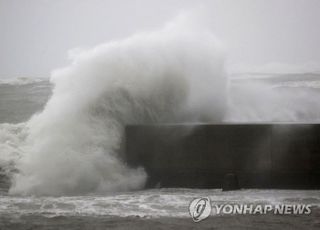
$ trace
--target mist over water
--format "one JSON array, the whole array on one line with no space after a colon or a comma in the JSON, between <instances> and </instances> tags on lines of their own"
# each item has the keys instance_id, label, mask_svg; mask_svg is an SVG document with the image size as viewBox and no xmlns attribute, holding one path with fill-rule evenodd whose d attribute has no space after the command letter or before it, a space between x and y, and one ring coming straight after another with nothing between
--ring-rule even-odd
<instances>
[{"instance_id":1,"label":"mist over water","mask_svg":"<svg viewBox=\"0 0 320 230\"><path fill-rule=\"evenodd\" d=\"M52 95L42 112L35 114L27 123L15 124L0 124L0 166L3 172L11 178L10 193L28 195L70 195L132 190L142 188L147 176L142 168L134 169L127 166L120 157L124 126L128 124L243 122L269 122L273 121L298 122L319 122L320 95L316 83L312 84L316 88L283 85L281 81L272 84L268 81L260 82L247 79L241 81L228 78L225 72L223 49L213 33L198 21L183 14L160 30L137 34L129 38L100 45L92 49L72 52L72 63L67 67L54 71L51 78L53 89Z\"/></svg>"},{"instance_id":2,"label":"mist over water","mask_svg":"<svg viewBox=\"0 0 320 230\"><path fill-rule=\"evenodd\" d=\"M279 83L265 82L258 82L251 79L245 82L240 83L235 83L230 86L228 97L229 101L228 107L228 111L225 117L225 121L230 122L264 123L267 122L291 122L314 123L320 123L320 78L316 81L303 82L302 79L306 76L301 73L301 79L296 82Z\"/></svg>"}]
</instances>

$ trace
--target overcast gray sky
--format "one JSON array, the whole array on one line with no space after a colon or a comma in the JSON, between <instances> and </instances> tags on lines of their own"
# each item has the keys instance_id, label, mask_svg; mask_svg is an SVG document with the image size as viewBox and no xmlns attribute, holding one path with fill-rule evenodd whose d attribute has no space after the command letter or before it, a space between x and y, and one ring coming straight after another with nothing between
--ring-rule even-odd
<instances>
[{"instance_id":1,"label":"overcast gray sky","mask_svg":"<svg viewBox=\"0 0 320 230\"><path fill-rule=\"evenodd\" d=\"M258 66L265 65L269 63L282 63L290 65L302 65L313 63L320 63L320 0L191 0L0 0L0 77L35 76L48 76L52 69L68 64L67 55L67 50L78 47L87 48L112 39L124 38L135 32L153 29L161 26L172 18L183 9L191 9L203 4L210 15L211 25L216 34L228 46L228 62L233 65Z\"/></svg>"}]
</instances>

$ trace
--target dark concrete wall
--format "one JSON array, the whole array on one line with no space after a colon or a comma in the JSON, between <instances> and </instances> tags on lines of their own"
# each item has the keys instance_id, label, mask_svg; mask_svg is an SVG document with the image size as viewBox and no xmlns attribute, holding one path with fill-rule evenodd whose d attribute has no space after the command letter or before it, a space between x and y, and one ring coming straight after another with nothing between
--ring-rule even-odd
<instances>
[{"instance_id":1,"label":"dark concrete wall","mask_svg":"<svg viewBox=\"0 0 320 230\"><path fill-rule=\"evenodd\" d=\"M148 174L147 188L156 186L167 187L216 188L221 188L224 175L231 172L238 176L240 186L244 188L298 188L305 189L320 188L320 125L314 124L221 124L217 125L162 125L152 126L134 125L126 127L126 147L125 156L126 160L131 167L143 166Z\"/></svg>"}]
</instances>

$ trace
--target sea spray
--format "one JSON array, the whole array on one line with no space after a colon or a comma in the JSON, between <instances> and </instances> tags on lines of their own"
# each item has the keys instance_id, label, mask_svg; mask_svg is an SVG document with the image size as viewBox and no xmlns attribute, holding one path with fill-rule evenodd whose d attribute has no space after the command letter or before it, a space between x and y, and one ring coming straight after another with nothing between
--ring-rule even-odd
<instances>
[{"instance_id":1,"label":"sea spray","mask_svg":"<svg viewBox=\"0 0 320 230\"><path fill-rule=\"evenodd\" d=\"M304 78L308 74L302 74L297 81L291 80L289 75L288 80L281 80L279 76L277 82L272 82L271 78L268 82L268 79L261 80L257 79L253 79L234 80L234 82L229 85L228 94L228 101L227 112L224 121L227 122L242 122L246 123L267 122L289 122L316 123L320 122L320 98L319 81L305 81ZM296 83L300 87L292 87L292 83ZM287 84L291 82L291 86Z\"/></svg>"},{"instance_id":2,"label":"sea spray","mask_svg":"<svg viewBox=\"0 0 320 230\"><path fill-rule=\"evenodd\" d=\"M181 16L158 31L137 34L127 39L106 43L89 50L73 53L73 59L70 66L53 72L51 80L54 85L53 93L43 111L26 123L27 134L19 147L19 157L16 158L12 178L11 194L38 195L71 195L137 189L142 188L147 175L142 168L134 169L127 166L119 156L125 124L143 124L181 122L203 122L222 121L225 112L226 100L226 82L223 64L223 55L219 44L211 31L184 16Z\"/></svg>"}]
</instances>

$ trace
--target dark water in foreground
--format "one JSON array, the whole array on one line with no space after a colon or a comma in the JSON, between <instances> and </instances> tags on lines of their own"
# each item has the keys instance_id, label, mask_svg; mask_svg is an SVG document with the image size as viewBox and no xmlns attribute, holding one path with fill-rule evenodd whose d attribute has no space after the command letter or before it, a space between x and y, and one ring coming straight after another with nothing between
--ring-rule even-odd
<instances>
[{"instance_id":1,"label":"dark water in foreground","mask_svg":"<svg viewBox=\"0 0 320 230\"><path fill-rule=\"evenodd\" d=\"M1 218L0 229L15 229L19 230L30 229L41 229L45 230L58 229L68 229L73 230L88 229L92 230L99 229L146 229L144 230L153 229L240 229L290 229L305 230L320 229L320 222L316 220L320 218L319 214L316 215L304 217L294 216L281 217L268 215L269 216L253 216L255 217L245 216L219 217L210 218L200 223L194 223L189 219L168 218L154 219L124 218L120 218L116 217L112 218L94 217L65 217L47 218L34 216L30 217L24 217L18 220L16 220Z\"/></svg>"},{"instance_id":2,"label":"dark water in foreground","mask_svg":"<svg viewBox=\"0 0 320 230\"><path fill-rule=\"evenodd\" d=\"M168 217L149 219L130 217L125 218L104 216L96 217L92 216L78 217L73 216L69 217L62 216L50 218L34 215L15 218L4 216L0 216L0 228L4 230L9 229L23 230L27 229L40 230L67 229L72 230L77 230L88 229L92 230L109 229L139 229L143 230L156 229L162 230L167 229L231 229L236 230L259 229L265 230L270 229L295 230L307 230L320 229L320 213L317 211L310 215L306 216L277 216L273 215L253 216L246 215L238 216L225 216L211 217L199 223L194 223L190 218L168 218Z\"/></svg>"}]
</instances>

